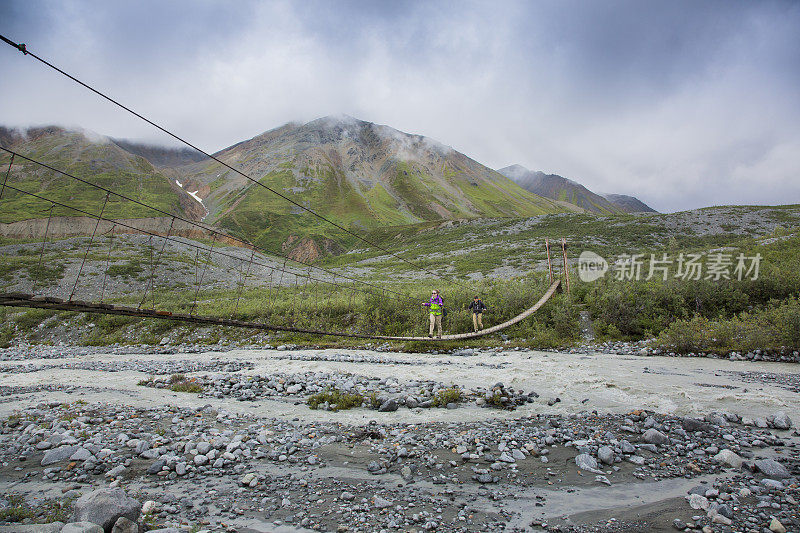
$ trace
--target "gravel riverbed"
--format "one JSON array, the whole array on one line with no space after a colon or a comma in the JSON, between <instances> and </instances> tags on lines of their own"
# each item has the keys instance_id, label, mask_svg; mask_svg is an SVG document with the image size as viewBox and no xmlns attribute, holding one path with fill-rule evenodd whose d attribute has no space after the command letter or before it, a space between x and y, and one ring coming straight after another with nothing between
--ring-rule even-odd
<instances>
[{"instance_id":1,"label":"gravel riverbed","mask_svg":"<svg viewBox=\"0 0 800 533\"><path fill-rule=\"evenodd\" d=\"M455 354L424 354L353 350L274 349L184 350L160 347L121 349L22 346L0 351L0 531L124 531L501 531L800 531L800 437L795 426L800 402L797 366L789 363L623 355L611 353L560 353L502 349L464 350ZM310 407L308 399L334 391L354 400L351 406L327 397Z\"/></svg>"}]
</instances>

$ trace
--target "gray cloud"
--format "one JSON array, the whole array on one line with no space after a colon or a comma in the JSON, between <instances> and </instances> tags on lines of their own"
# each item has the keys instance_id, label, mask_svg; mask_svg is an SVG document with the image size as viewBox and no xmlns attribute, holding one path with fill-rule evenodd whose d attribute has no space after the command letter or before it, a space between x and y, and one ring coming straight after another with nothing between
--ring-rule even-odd
<instances>
[{"instance_id":1,"label":"gray cloud","mask_svg":"<svg viewBox=\"0 0 800 533\"><path fill-rule=\"evenodd\" d=\"M571 177L597 191L635 194L659 210L676 210L716 204L800 202L800 31L800 5L795 2L469 2L131 2L10 2L0 3L0 31L212 152L286 122L342 113L431 137L495 168L514 163ZM170 140L9 48L0 48L0 123L20 126L49 123L80 126L108 135L165 143Z\"/></svg>"}]
</instances>

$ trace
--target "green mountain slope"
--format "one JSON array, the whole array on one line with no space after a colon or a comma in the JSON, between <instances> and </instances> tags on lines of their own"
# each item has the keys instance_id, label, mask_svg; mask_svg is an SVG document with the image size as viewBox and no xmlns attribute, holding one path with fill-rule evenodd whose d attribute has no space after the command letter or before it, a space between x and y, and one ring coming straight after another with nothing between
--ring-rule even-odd
<instances>
[{"instance_id":1,"label":"green mountain slope","mask_svg":"<svg viewBox=\"0 0 800 533\"><path fill-rule=\"evenodd\" d=\"M344 226L358 230L426 221L484 217L529 216L570 210L557 203L524 190L507 178L454 150L422 136L409 134L384 126L347 117L326 117L304 124L288 124L220 151L217 157L298 203L314 210ZM262 245L279 244L285 248L303 237L312 236L318 243L337 235L331 226L211 160L174 168L177 179L207 188L203 200L210 212L207 220Z\"/></svg>"},{"instance_id":2,"label":"green mountain slope","mask_svg":"<svg viewBox=\"0 0 800 533\"><path fill-rule=\"evenodd\" d=\"M200 219L206 212L200 204L160 172L148 161L142 157L129 153L107 139L87 132L72 131L53 126L29 129L23 132L0 128L0 144L21 154L168 212ZM14 162L7 185L28 192L38 194L51 200L69 205L90 213L99 213L103 205L106 193L30 162L17 158ZM7 188L0 200L0 223L46 217L50 211L50 203ZM111 195L103 215L115 218L133 218L161 216L153 211ZM52 212L54 216L82 216L78 211L57 207ZM0 151L0 168L4 179L10 159L8 152Z\"/></svg>"}]
</instances>

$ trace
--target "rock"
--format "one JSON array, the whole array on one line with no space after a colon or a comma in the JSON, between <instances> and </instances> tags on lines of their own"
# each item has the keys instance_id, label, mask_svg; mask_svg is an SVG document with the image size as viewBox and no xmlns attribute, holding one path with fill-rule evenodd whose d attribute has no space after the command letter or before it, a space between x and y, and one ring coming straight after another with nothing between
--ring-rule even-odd
<instances>
[{"instance_id":1,"label":"rock","mask_svg":"<svg viewBox=\"0 0 800 533\"><path fill-rule=\"evenodd\" d=\"M643 437L644 441L650 444L659 445L666 444L669 440L667 436L662 433L654 428L650 428L645 432Z\"/></svg>"},{"instance_id":2,"label":"rock","mask_svg":"<svg viewBox=\"0 0 800 533\"><path fill-rule=\"evenodd\" d=\"M709 503L706 497L697 494L691 494L688 498L689 504L692 509L700 510L698 509L707 510L709 507Z\"/></svg>"},{"instance_id":3,"label":"rock","mask_svg":"<svg viewBox=\"0 0 800 533\"><path fill-rule=\"evenodd\" d=\"M790 474L784 466L772 459L762 459L754 461L755 468L769 478L778 479L785 479L791 476Z\"/></svg>"},{"instance_id":4,"label":"rock","mask_svg":"<svg viewBox=\"0 0 800 533\"><path fill-rule=\"evenodd\" d=\"M210 451L212 447L211 444L205 441L200 441L197 445L196 449L198 454L201 455L205 455Z\"/></svg>"},{"instance_id":5,"label":"rock","mask_svg":"<svg viewBox=\"0 0 800 533\"><path fill-rule=\"evenodd\" d=\"M187 466L185 462L179 462L175 464L175 471L177 475L182 476L186 474L187 470Z\"/></svg>"},{"instance_id":6,"label":"rock","mask_svg":"<svg viewBox=\"0 0 800 533\"><path fill-rule=\"evenodd\" d=\"M614 463L614 452L609 446L603 446L598 449L597 455L599 460L606 465L610 465Z\"/></svg>"},{"instance_id":7,"label":"rock","mask_svg":"<svg viewBox=\"0 0 800 533\"><path fill-rule=\"evenodd\" d=\"M778 411L774 416L773 422L773 426L777 429L787 430L791 428L793 424L791 419L787 415L785 411Z\"/></svg>"},{"instance_id":8,"label":"rock","mask_svg":"<svg viewBox=\"0 0 800 533\"><path fill-rule=\"evenodd\" d=\"M636 452L636 448L628 441L623 439L620 443L620 447L622 451L622 453L627 454L633 454Z\"/></svg>"},{"instance_id":9,"label":"rock","mask_svg":"<svg viewBox=\"0 0 800 533\"><path fill-rule=\"evenodd\" d=\"M587 454L580 454L575 458L575 462L579 469L589 472L599 474L605 473L598 469L598 463L594 458Z\"/></svg>"},{"instance_id":10,"label":"rock","mask_svg":"<svg viewBox=\"0 0 800 533\"><path fill-rule=\"evenodd\" d=\"M75 522L65 524L60 531L62 533L104 533L103 528L98 525L94 523L85 521Z\"/></svg>"},{"instance_id":11,"label":"rock","mask_svg":"<svg viewBox=\"0 0 800 533\"><path fill-rule=\"evenodd\" d=\"M674 519L672 524L674 529L681 531L685 530L687 526L685 522L684 522L679 519Z\"/></svg>"},{"instance_id":12,"label":"rock","mask_svg":"<svg viewBox=\"0 0 800 533\"><path fill-rule=\"evenodd\" d=\"M393 502L387 500L377 495L375 495L373 501L374 507L377 509L382 509L390 507L393 505Z\"/></svg>"},{"instance_id":13,"label":"rock","mask_svg":"<svg viewBox=\"0 0 800 533\"><path fill-rule=\"evenodd\" d=\"M737 469L744 463L744 459L742 458L732 451L728 449L723 449L717 454L712 458L715 462L726 464Z\"/></svg>"},{"instance_id":14,"label":"rock","mask_svg":"<svg viewBox=\"0 0 800 533\"><path fill-rule=\"evenodd\" d=\"M101 526L106 530L110 530L118 519L123 516L134 522L138 519L142 505L136 500L127 496L123 490L118 488L111 489L101 489L81 496L75 503L73 518L76 522L88 521Z\"/></svg>"},{"instance_id":15,"label":"rock","mask_svg":"<svg viewBox=\"0 0 800 533\"><path fill-rule=\"evenodd\" d=\"M515 459L506 452L504 452L499 456L499 461L507 462L508 463L515 463L516 461Z\"/></svg>"},{"instance_id":16,"label":"rock","mask_svg":"<svg viewBox=\"0 0 800 533\"><path fill-rule=\"evenodd\" d=\"M688 417L684 417L681 421L682 428L686 431L690 432L705 431L709 429L709 424L704 421L694 418Z\"/></svg>"},{"instance_id":17,"label":"rock","mask_svg":"<svg viewBox=\"0 0 800 533\"><path fill-rule=\"evenodd\" d=\"M350 492L346 491L345 491L341 493L340 498L341 500L346 501L352 501L355 499L355 495Z\"/></svg>"},{"instance_id":18,"label":"rock","mask_svg":"<svg viewBox=\"0 0 800 533\"><path fill-rule=\"evenodd\" d=\"M138 523L134 522L123 516L118 519L113 526L112 533L139 533Z\"/></svg>"},{"instance_id":19,"label":"rock","mask_svg":"<svg viewBox=\"0 0 800 533\"><path fill-rule=\"evenodd\" d=\"M522 460L526 458L525 454L520 450L519 449L515 449L513 450L512 451L512 457L516 460Z\"/></svg>"},{"instance_id":20,"label":"rock","mask_svg":"<svg viewBox=\"0 0 800 533\"><path fill-rule=\"evenodd\" d=\"M46 451L41 461L41 466L45 466L59 462L66 461L81 448L73 445L74 446L63 446Z\"/></svg>"},{"instance_id":21,"label":"rock","mask_svg":"<svg viewBox=\"0 0 800 533\"><path fill-rule=\"evenodd\" d=\"M143 503L141 510L141 513L144 515L150 514L155 511L156 506L156 502L152 500L148 500Z\"/></svg>"},{"instance_id":22,"label":"rock","mask_svg":"<svg viewBox=\"0 0 800 533\"><path fill-rule=\"evenodd\" d=\"M200 455L195 455L193 460L195 464L196 465L201 466L207 464L209 461L208 457L205 455L198 454Z\"/></svg>"},{"instance_id":23,"label":"rock","mask_svg":"<svg viewBox=\"0 0 800 533\"><path fill-rule=\"evenodd\" d=\"M161 471L166 464L166 460L167 459L163 458L158 460L153 463L147 468L146 473L152 475L156 474Z\"/></svg>"},{"instance_id":24,"label":"rock","mask_svg":"<svg viewBox=\"0 0 800 533\"><path fill-rule=\"evenodd\" d=\"M85 448L80 448L68 458L72 461L85 461L90 460L94 461L96 459L90 451Z\"/></svg>"},{"instance_id":25,"label":"rock","mask_svg":"<svg viewBox=\"0 0 800 533\"><path fill-rule=\"evenodd\" d=\"M611 486L611 483L607 476L603 475L596 475L595 478L596 481L602 483L606 485Z\"/></svg>"},{"instance_id":26,"label":"rock","mask_svg":"<svg viewBox=\"0 0 800 533\"><path fill-rule=\"evenodd\" d=\"M397 401L393 399L389 399L381 404L378 410L381 412L393 412L398 410L399 406Z\"/></svg>"},{"instance_id":27,"label":"rock","mask_svg":"<svg viewBox=\"0 0 800 533\"><path fill-rule=\"evenodd\" d=\"M733 525L732 524L732 520L718 513L715 513L712 518L712 523L721 524L727 526Z\"/></svg>"},{"instance_id":28,"label":"rock","mask_svg":"<svg viewBox=\"0 0 800 533\"><path fill-rule=\"evenodd\" d=\"M125 466L123 465L119 465L106 472L105 476L109 478L115 478L121 476L127 470Z\"/></svg>"},{"instance_id":29,"label":"rock","mask_svg":"<svg viewBox=\"0 0 800 533\"><path fill-rule=\"evenodd\" d=\"M777 518L773 517L771 521L768 529L774 533L786 533L787 530Z\"/></svg>"},{"instance_id":30,"label":"rock","mask_svg":"<svg viewBox=\"0 0 800 533\"><path fill-rule=\"evenodd\" d=\"M645 460L644 457L636 455L630 455L632 456L628 457L628 461L638 466L641 466L645 464Z\"/></svg>"}]
</instances>

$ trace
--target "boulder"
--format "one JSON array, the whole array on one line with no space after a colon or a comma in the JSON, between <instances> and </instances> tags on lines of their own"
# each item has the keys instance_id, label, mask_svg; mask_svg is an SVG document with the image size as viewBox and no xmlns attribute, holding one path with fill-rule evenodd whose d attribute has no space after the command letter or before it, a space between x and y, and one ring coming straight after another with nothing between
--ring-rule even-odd
<instances>
[{"instance_id":1,"label":"boulder","mask_svg":"<svg viewBox=\"0 0 800 533\"><path fill-rule=\"evenodd\" d=\"M77 522L87 521L99 525L106 531L111 531L117 520L123 516L134 522L138 519L142 505L136 500L127 496L123 490L118 488L97 490L82 496L76 501L73 519Z\"/></svg>"},{"instance_id":2,"label":"boulder","mask_svg":"<svg viewBox=\"0 0 800 533\"><path fill-rule=\"evenodd\" d=\"M713 457L713 460L719 463L726 464L734 468L739 469L745 460L734 452L728 449L723 449Z\"/></svg>"},{"instance_id":3,"label":"boulder","mask_svg":"<svg viewBox=\"0 0 800 533\"><path fill-rule=\"evenodd\" d=\"M594 458L587 454L580 454L575 458L575 462L579 469L589 472L599 474L605 473L598 469L598 463Z\"/></svg>"},{"instance_id":4,"label":"boulder","mask_svg":"<svg viewBox=\"0 0 800 533\"><path fill-rule=\"evenodd\" d=\"M650 444L659 445L665 444L669 441L668 437L659 431L653 428L650 428L645 432L643 437L644 441Z\"/></svg>"},{"instance_id":5,"label":"boulder","mask_svg":"<svg viewBox=\"0 0 800 533\"><path fill-rule=\"evenodd\" d=\"M139 533L139 528L137 523L132 521L127 518L123 516L118 519L113 526L112 533Z\"/></svg>"},{"instance_id":6,"label":"boulder","mask_svg":"<svg viewBox=\"0 0 800 533\"><path fill-rule=\"evenodd\" d=\"M683 418L681 423L684 430L690 432L705 431L709 428L709 424L707 422L697 419L688 417Z\"/></svg>"},{"instance_id":7,"label":"boulder","mask_svg":"<svg viewBox=\"0 0 800 533\"><path fill-rule=\"evenodd\" d=\"M41 466L45 466L59 462L66 461L81 448L73 445L71 446L63 446L56 448L52 448L45 453L41 461Z\"/></svg>"},{"instance_id":8,"label":"boulder","mask_svg":"<svg viewBox=\"0 0 800 533\"><path fill-rule=\"evenodd\" d=\"M754 461L755 468L766 476L773 479L785 479L791 476L790 474L784 466L772 459L762 459Z\"/></svg>"},{"instance_id":9,"label":"boulder","mask_svg":"<svg viewBox=\"0 0 800 533\"><path fill-rule=\"evenodd\" d=\"M773 426L777 429L787 430L791 428L793 424L792 420L788 416L785 411L779 411L774 415L773 422Z\"/></svg>"},{"instance_id":10,"label":"boulder","mask_svg":"<svg viewBox=\"0 0 800 533\"><path fill-rule=\"evenodd\" d=\"M603 446L598 449L597 455L599 460L606 465L610 465L614 463L614 459L615 457L614 452L609 446Z\"/></svg>"}]
</instances>

